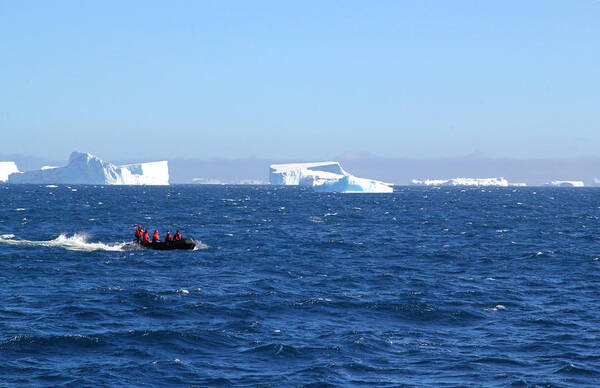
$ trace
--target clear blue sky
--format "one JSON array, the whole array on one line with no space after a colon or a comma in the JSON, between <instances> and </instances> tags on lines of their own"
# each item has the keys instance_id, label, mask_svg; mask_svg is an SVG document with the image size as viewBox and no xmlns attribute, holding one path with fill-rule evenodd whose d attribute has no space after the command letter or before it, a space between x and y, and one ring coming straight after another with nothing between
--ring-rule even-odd
<instances>
[{"instance_id":1,"label":"clear blue sky","mask_svg":"<svg viewBox=\"0 0 600 388\"><path fill-rule=\"evenodd\" d=\"M195 157L329 158L347 152L366 152L385 157L420 157L465 155L474 152L503 157L562 157L597 155L600 149L600 2L596 0L530 1L102 1L0 1L0 154L16 153L66 159L71 150L88 151L108 159Z\"/></svg>"}]
</instances>

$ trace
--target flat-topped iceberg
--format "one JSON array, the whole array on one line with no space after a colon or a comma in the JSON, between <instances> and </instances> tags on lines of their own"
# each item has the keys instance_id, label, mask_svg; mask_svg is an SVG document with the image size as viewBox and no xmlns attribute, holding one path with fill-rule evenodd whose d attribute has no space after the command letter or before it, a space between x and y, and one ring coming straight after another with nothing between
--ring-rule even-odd
<instances>
[{"instance_id":1,"label":"flat-topped iceberg","mask_svg":"<svg viewBox=\"0 0 600 388\"><path fill-rule=\"evenodd\" d=\"M546 185L560 187L584 187L584 182L582 181L571 181L555 180L548 183L546 183Z\"/></svg>"},{"instance_id":2,"label":"flat-topped iceberg","mask_svg":"<svg viewBox=\"0 0 600 388\"><path fill-rule=\"evenodd\" d=\"M10 174L19 172L19 170L15 162L11 161L6 161L4 162L0 162L0 182L5 182L7 181Z\"/></svg>"},{"instance_id":3,"label":"flat-topped iceberg","mask_svg":"<svg viewBox=\"0 0 600 388\"><path fill-rule=\"evenodd\" d=\"M442 179L433 180L433 179L420 180L414 179L412 180L412 184L416 185L433 186L500 186L504 187L512 185L505 178L501 177L499 178L464 178ZM520 183L519 186L524 185Z\"/></svg>"},{"instance_id":4,"label":"flat-topped iceberg","mask_svg":"<svg viewBox=\"0 0 600 388\"><path fill-rule=\"evenodd\" d=\"M318 192L368 193L389 193L393 192L393 184L370 179L355 177L344 170L338 162L328 161L330 162L301 163L285 164L274 164L270 166L270 183L274 185L294 185L309 186Z\"/></svg>"},{"instance_id":5,"label":"flat-topped iceberg","mask_svg":"<svg viewBox=\"0 0 600 388\"><path fill-rule=\"evenodd\" d=\"M141 163L118 166L100 159L88 153L73 152L70 156L68 164L63 167L53 167L47 166L39 170L11 174L8 179L8 183L62 184L95 184L118 185L169 185L168 161Z\"/></svg>"}]
</instances>

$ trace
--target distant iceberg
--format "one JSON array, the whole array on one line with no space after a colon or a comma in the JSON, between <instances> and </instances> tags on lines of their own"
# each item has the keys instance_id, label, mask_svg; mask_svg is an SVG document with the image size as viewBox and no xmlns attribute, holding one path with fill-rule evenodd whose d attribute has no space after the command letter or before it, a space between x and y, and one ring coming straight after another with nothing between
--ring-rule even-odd
<instances>
[{"instance_id":1,"label":"distant iceberg","mask_svg":"<svg viewBox=\"0 0 600 388\"><path fill-rule=\"evenodd\" d=\"M584 187L584 182L582 181L568 181L557 180L546 183L546 185L560 187Z\"/></svg>"},{"instance_id":2,"label":"distant iceberg","mask_svg":"<svg viewBox=\"0 0 600 388\"><path fill-rule=\"evenodd\" d=\"M366 193L389 193L393 192L393 184L370 179L355 177L344 170L338 162L328 161L330 162L301 163L285 164L274 164L270 166L270 183L274 185L294 185L309 186L318 192Z\"/></svg>"},{"instance_id":3,"label":"distant iceberg","mask_svg":"<svg viewBox=\"0 0 600 388\"><path fill-rule=\"evenodd\" d=\"M502 187L513 186L525 186L525 183L518 183L512 184L508 182L505 178L501 177L497 178L464 178L442 179L430 179L422 180L412 179L412 185L435 186L498 186Z\"/></svg>"},{"instance_id":4,"label":"distant iceberg","mask_svg":"<svg viewBox=\"0 0 600 388\"><path fill-rule=\"evenodd\" d=\"M73 152L70 156L67 166L61 167L46 166L39 170L11 174L8 178L9 183L61 184L95 184L118 185L169 185L168 161L163 161L133 164L118 166L100 159L88 153Z\"/></svg>"},{"instance_id":5,"label":"distant iceberg","mask_svg":"<svg viewBox=\"0 0 600 388\"><path fill-rule=\"evenodd\" d=\"M250 179L236 179L222 180L214 178L202 178L198 177L196 178L192 178L191 182L195 184L199 184L222 185L263 185L267 184L264 180Z\"/></svg>"},{"instance_id":6,"label":"distant iceberg","mask_svg":"<svg viewBox=\"0 0 600 388\"><path fill-rule=\"evenodd\" d=\"M6 161L4 162L0 162L0 182L7 182L9 175L13 173L17 173L20 171L14 161Z\"/></svg>"}]
</instances>

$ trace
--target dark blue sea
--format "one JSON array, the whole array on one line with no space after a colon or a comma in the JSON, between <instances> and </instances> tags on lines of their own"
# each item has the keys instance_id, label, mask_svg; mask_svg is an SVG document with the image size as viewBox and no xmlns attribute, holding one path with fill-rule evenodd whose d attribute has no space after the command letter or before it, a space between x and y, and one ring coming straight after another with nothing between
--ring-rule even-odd
<instances>
[{"instance_id":1,"label":"dark blue sea","mask_svg":"<svg viewBox=\"0 0 600 388\"><path fill-rule=\"evenodd\" d=\"M600 378L600 190L551 188L432 188L398 187L393 194L320 194L298 187L241 186L208 186L135 187L0 185L0 386L116 387L193 386L465 386L566 387L599 386ZM177 229L198 241L197 251L128 250L124 243L131 240L136 224L163 233Z\"/></svg>"}]
</instances>

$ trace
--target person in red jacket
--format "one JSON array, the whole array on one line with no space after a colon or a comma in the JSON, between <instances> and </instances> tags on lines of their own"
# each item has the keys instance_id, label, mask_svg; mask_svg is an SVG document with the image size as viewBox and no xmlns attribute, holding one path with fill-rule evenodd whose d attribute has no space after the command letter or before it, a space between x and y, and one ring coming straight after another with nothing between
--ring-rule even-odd
<instances>
[{"instance_id":1,"label":"person in red jacket","mask_svg":"<svg viewBox=\"0 0 600 388\"><path fill-rule=\"evenodd\" d=\"M146 243L150 243L149 236L147 229L143 232L142 237L142 241Z\"/></svg>"},{"instance_id":2,"label":"person in red jacket","mask_svg":"<svg viewBox=\"0 0 600 388\"><path fill-rule=\"evenodd\" d=\"M177 241L182 239L182 236L178 230L177 230L173 238L173 241Z\"/></svg>"},{"instance_id":3,"label":"person in red jacket","mask_svg":"<svg viewBox=\"0 0 600 388\"><path fill-rule=\"evenodd\" d=\"M172 237L170 233L170 231L168 231L165 237L165 242L170 242L172 241Z\"/></svg>"},{"instance_id":4,"label":"person in red jacket","mask_svg":"<svg viewBox=\"0 0 600 388\"><path fill-rule=\"evenodd\" d=\"M159 235L158 230L155 230L155 231L152 237L152 241L153 243L156 242L160 242L160 238Z\"/></svg>"},{"instance_id":5,"label":"person in red jacket","mask_svg":"<svg viewBox=\"0 0 600 388\"><path fill-rule=\"evenodd\" d=\"M143 231L141 226L138 226L135 232L135 237L137 242L140 242L141 236L142 238Z\"/></svg>"}]
</instances>

